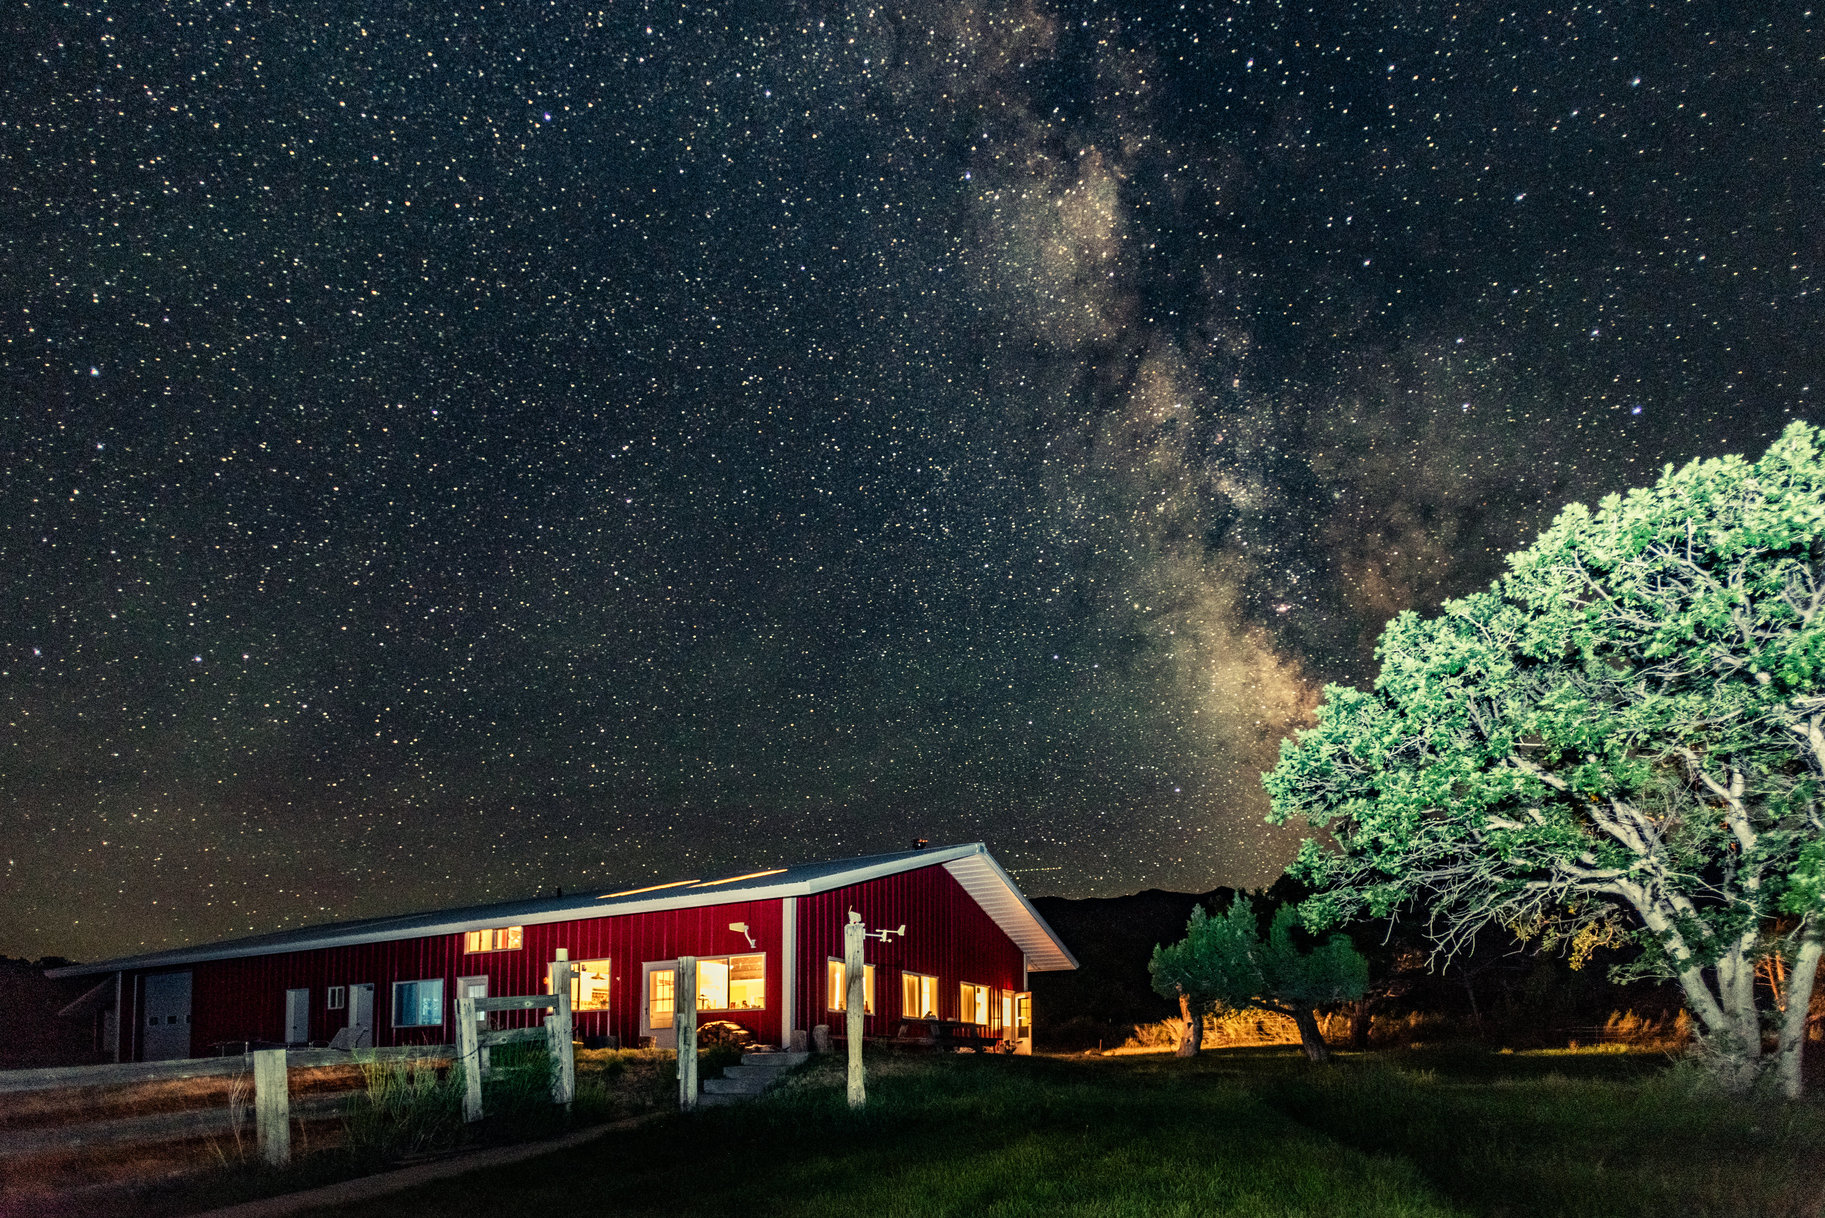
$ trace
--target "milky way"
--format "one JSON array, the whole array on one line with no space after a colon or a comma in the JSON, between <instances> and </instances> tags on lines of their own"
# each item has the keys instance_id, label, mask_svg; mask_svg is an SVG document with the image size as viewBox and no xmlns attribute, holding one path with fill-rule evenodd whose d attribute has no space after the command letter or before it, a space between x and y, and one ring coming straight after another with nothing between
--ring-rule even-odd
<instances>
[{"instance_id":1,"label":"milky way","mask_svg":"<svg viewBox=\"0 0 1825 1218\"><path fill-rule=\"evenodd\" d=\"M1263 825L1259 775L1326 680L1365 681L1386 618L1477 587L1563 503L1646 482L1661 462L1758 448L1818 396L1824 39L1811 9L1689 5L1531 10L1472 5L614 6L19 6L0 103L0 563L7 610L0 626L0 952L88 956L314 921L899 848L912 838L985 839L1030 891L1080 895L1270 881L1293 840Z\"/></svg>"}]
</instances>

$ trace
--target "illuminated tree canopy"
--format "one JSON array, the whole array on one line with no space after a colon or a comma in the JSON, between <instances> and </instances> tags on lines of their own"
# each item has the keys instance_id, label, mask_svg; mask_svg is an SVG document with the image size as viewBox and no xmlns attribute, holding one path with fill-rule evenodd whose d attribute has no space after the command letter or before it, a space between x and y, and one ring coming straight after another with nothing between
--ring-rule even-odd
<instances>
[{"instance_id":1,"label":"illuminated tree canopy","mask_svg":"<svg viewBox=\"0 0 1825 1218\"><path fill-rule=\"evenodd\" d=\"M1575 958L1595 943L1633 939L1642 951L1620 974L1675 978L1702 1032L1702 1048L1727 1084L1745 1090L1771 1074L1788 1095L1798 1095L1807 1010L1825 936L1825 678L1825 432L1795 422L1758 462L1733 456L1667 468L1652 487L1566 510L1488 591L1445 604L1434 618L1402 613L1382 633L1373 690L1328 687L1316 726L1283 745L1280 763L1266 779L1275 821L1299 816L1328 833L1306 843L1293 869L1320 891L1301 907L1310 925L1327 926L1364 915L1422 917L1438 952L1447 957L1491 924L1572 944ZM1790 966L1784 987L1757 982L1756 963L1776 956Z\"/></svg>"},{"instance_id":2,"label":"illuminated tree canopy","mask_svg":"<svg viewBox=\"0 0 1825 1218\"><path fill-rule=\"evenodd\" d=\"M1266 938L1262 937L1252 901L1238 894L1224 913L1212 918L1201 905L1192 911L1184 940L1156 949L1149 965L1155 991L1180 1005L1184 1028L1178 1054L1189 1057L1199 1051L1203 1015L1214 1009L1260 1009L1293 1018L1306 1054L1313 1061L1325 1061L1330 1053L1315 1019L1316 1008L1361 997L1368 983L1368 963L1342 933L1306 950L1294 940L1299 911L1287 904L1276 910Z\"/></svg>"}]
</instances>

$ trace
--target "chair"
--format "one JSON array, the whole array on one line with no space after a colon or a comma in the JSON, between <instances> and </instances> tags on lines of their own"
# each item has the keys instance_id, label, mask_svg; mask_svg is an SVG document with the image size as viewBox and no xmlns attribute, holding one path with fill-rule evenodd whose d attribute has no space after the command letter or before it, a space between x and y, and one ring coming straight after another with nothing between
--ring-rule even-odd
<instances>
[{"instance_id":1,"label":"chair","mask_svg":"<svg viewBox=\"0 0 1825 1218\"><path fill-rule=\"evenodd\" d=\"M372 1030L368 1027L350 1025L338 1030L329 1043L328 1047L335 1050L348 1051L373 1047Z\"/></svg>"}]
</instances>

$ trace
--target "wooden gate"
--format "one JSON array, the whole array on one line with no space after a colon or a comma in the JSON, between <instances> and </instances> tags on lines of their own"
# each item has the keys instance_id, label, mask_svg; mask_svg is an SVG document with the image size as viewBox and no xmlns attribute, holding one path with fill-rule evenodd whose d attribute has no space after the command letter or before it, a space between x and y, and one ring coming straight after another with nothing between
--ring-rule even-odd
<instances>
[{"instance_id":1,"label":"wooden gate","mask_svg":"<svg viewBox=\"0 0 1825 1218\"><path fill-rule=\"evenodd\" d=\"M550 994L480 998L464 994L457 998L457 1055L465 1075L464 1120L471 1123L483 1117L482 1088L483 1050L495 1044L545 1040L553 1067L551 1090L553 1103L569 1106L575 1094L575 1071L568 961L554 961L549 965ZM478 1027L478 1017L493 1011L547 1010L542 1027L491 1030Z\"/></svg>"}]
</instances>

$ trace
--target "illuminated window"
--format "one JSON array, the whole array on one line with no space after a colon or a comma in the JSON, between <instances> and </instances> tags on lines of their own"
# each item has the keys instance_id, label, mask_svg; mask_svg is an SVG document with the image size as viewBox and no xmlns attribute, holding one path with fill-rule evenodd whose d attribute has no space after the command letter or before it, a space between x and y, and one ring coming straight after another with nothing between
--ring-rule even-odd
<instances>
[{"instance_id":1,"label":"illuminated window","mask_svg":"<svg viewBox=\"0 0 1825 1218\"><path fill-rule=\"evenodd\" d=\"M766 971L764 953L730 957L729 991L730 1009L747 1010L764 1009L766 1005L765 982Z\"/></svg>"},{"instance_id":2,"label":"illuminated window","mask_svg":"<svg viewBox=\"0 0 1825 1218\"><path fill-rule=\"evenodd\" d=\"M940 1018L938 1007L938 979L934 976L908 972L902 972L902 1018Z\"/></svg>"},{"instance_id":3,"label":"illuminated window","mask_svg":"<svg viewBox=\"0 0 1825 1218\"><path fill-rule=\"evenodd\" d=\"M831 1011L846 1011L847 986L845 980L845 963L837 958L827 958L827 1009ZM864 964L864 1013L871 1015L876 1012L876 996L875 968L874 964Z\"/></svg>"},{"instance_id":4,"label":"illuminated window","mask_svg":"<svg viewBox=\"0 0 1825 1218\"><path fill-rule=\"evenodd\" d=\"M346 1003L346 986L329 986L326 991L326 1005L328 1010L338 1010L345 1009Z\"/></svg>"},{"instance_id":5,"label":"illuminated window","mask_svg":"<svg viewBox=\"0 0 1825 1218\"><path fill-rule=\"evenodd\" d=\"M698 1011L759 1010L765 1007L765 954L753 954L725 957L699 958L697 965L697 1007Z\"/></svg>"},{"instance_id":6,"label":"illuminated window","mask_svg":"<svg viewBox=\"0 0 1825 1218\"><path fill-rule=\"evenodd\" d=\"M442 1026L444 982L439 978L393 983L393 1023L395 1027L415 1027Z\"/></svg>"},{"instance_id":7,"label":"illuminated window","mask_svg":"<svg viewBox=\"0 0 1825 1218\"><path fill-rule=\"evenodd\" d=\"M465 953L517 950L522 948L522 926L510 926L470 931L464 934Z\"/></svg>"},{"instance_id":8,"label":"illuminated window","mask_svg":"<svg viewBox=\"0 0 1825 1218\"><path fill-rule=\"evenodd\" d=\"M571 997L573 1011L605 1011L609 1009L610 960L590 960L571 963Z\"/></svg>"},{"instance_id":9,"label":"illuminated window","mask_svg":"<svg viewBox=\"0 0 1825 1218\"><path fill-rule=\"evenodd\" d=\"M959 1018L964 1022L987 1025L989 1021L990 998L989 987L965 982L960 985L960 1011Z\"/></svg>"},{"instance_id":10,"label":"illuminated window","mask_svg":"<svg viewBox=\"0 0 1825 1218\"><path fill-rule=\"evenodd\" d=\"M696 1008L700 1011L737 1011L766 1009L766 975L765 954L698 958ZM648 974L648 1027L654 1029L671 1028L675 1007L674 969L651 968ZM607 962L600 962L606 972Z\"/></svg>"}]
</instances>

